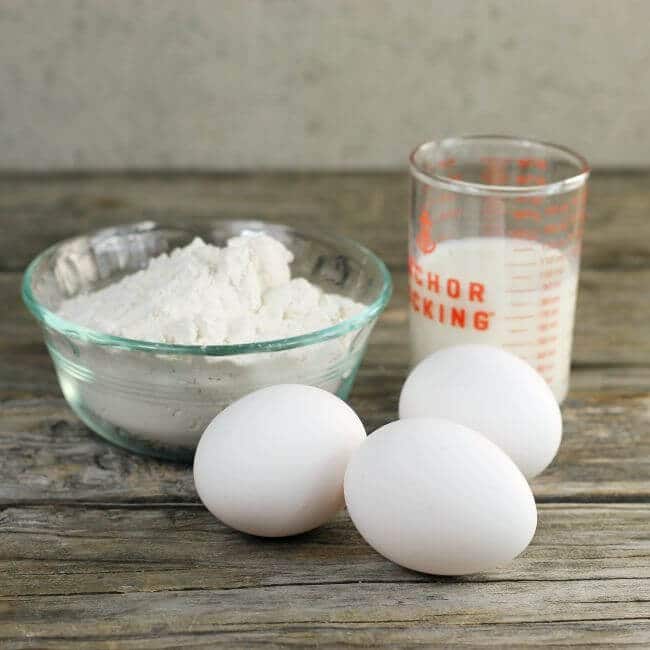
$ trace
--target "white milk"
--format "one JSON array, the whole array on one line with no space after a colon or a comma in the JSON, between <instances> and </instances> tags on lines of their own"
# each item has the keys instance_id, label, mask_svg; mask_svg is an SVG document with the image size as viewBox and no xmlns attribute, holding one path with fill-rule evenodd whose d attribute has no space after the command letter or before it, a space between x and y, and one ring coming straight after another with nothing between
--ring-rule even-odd
<instances>
[{"instance_id":1,"label":"white milk","mask_svg":"<svg viewBox=\"0 0 650 650\"><path fill-rule=\"evenodd\" d=\"M433 252L409 261L411 353L414 364L439 348L464 343L481 343L502 346L526 360L544 376L558 400L562 401L567 394L578 274L577 264L560 251L536 242L517 239L485 237L445 241L438 244Z\"/></svg>"}]
</instances>

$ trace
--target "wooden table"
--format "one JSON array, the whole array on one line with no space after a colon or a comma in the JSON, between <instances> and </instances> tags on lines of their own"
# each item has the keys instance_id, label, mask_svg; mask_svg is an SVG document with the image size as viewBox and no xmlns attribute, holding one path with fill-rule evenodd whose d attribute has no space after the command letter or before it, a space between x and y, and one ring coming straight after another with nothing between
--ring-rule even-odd
<instances>
[{"instance_id":1,"label":"wooden table","mask_svg":"<svg viewBox=\"0 0 650 650\"><path fill-rule=\"evenodd\" d=\"M329 228L365 241L387 261L394 275L395 295L375 332L350 401L371 430L396 417L397 394L407 371L405 241L408 182L405 174L227 175L105 175L0 177L0 287L3 315L0 325L0 648L157 648L280 645L335 647L465 645L475 646L650 647L650 173L603 173L593 176L578 309L571 395L564 405L565 434L560 453L551 468L533 484L539 508L539 527L531 547L507 568L457 580L430 577L405 570L383 559L363 542L344 513L320 529L291 540L264 541L236 533L220 524L198 503L189 467L137 457L103 442L82 425L63 400L36 324L20 303L18 289L22 270L35 254L58 239L101 226L146 218L187 223L212 217L259 218Z\"/></svg>"}]
</instances>

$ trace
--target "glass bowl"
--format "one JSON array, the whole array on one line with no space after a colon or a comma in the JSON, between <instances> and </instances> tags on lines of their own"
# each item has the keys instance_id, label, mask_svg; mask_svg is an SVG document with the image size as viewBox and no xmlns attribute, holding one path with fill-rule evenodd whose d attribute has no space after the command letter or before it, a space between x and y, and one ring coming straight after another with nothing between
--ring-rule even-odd
<instances>
[{"instance_id":1,"label":"glass bowl","mask_svg":"<svg viewBox=\"0 0 650 650\"><path fill-rule=\"evenodd\" d=\"M201 229L186 230L161 226L151 221L105 229L60 242L44 251L28 266L23 279L22 294L25 304L39 321L63 393L70 406L86 425L109 441L136 452L172 460L190 461L202 432L213 417L234 400L258 388L277 383L301 383L321 387L345 399L350 391L372 328L390 298L392 287L389 271L377 256L356 242L319 233L302 232L281 225L247 221L213 221ZM328 292L346 296L366 305L357 315L334 326L295 337L238 345L172 345L111 336L65 320L55 313L63 298L98 289L146 266L150 258L191 242L195 236L222 246L228 238L247 232L266 232L283 242L295 256L291 267L292 277L303 277Z\"/></svg>"}]
</instances>

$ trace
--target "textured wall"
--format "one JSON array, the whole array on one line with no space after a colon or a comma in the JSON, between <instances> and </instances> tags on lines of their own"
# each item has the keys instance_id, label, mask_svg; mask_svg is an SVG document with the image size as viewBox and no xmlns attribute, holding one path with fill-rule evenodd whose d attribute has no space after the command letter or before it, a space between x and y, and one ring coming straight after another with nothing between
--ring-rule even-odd
<instances>
[{"instance_id":1,"label":"textured wall","mask_svg":"<svg viewBox=\"0 0 650 650\"><path fill-rule=\"evenodd\" d=\"M650 164L650 2L642 0L435 0L139 0L0 0L0 169L200 167L225 169L267 168L395 167L403 164L408 150L420 141L448 134L483 132L518 133L565 143L583 152L597 165L645 165Z\"/></svg>"}]
</instances>

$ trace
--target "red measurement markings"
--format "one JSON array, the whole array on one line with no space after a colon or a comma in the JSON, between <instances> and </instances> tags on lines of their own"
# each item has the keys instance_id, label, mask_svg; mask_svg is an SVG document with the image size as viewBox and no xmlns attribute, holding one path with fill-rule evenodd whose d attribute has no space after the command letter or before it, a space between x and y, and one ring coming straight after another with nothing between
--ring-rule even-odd
<instances>
[{"instance_id":1,"label":"red measurement markings","mask_svg":"<svg viewBox=\"0 0 650 650\"><path fill-rule=\"evenodd\" d=\"M537 238L536 234L534 231L526 229L514 229L509 232L509 236L513 238L532 240L536 240Z\"/></svg>"},{"instance_id":2,"label":"red measurement markings","mask_svg":"<svg viewBox=\"0 0 650 650\"><path fill-rule=\"evenodd\" d=\"M508 262L507 261L506 266L518 267L522 267L537 266L539 262L533 261L529 262Z\"/></svg>"},{"instance_id":3,"label":"red measurement markings","mask_svg":"<svg viewBox=\"0 0 650 650\"><path fill-rule=\"evenodd\" d=\"M545 213L550 216L566 213L569 209L569 202L559 204L555 205L547 205L545 208Z\"/></svg>"},{"instance_id":4,"label":"red measurement markings","mask_svg":"<svg viewBox=\"0 0 650 650\"><path fill-rule=\"evenodd\" d=\"M515 197L515 201L519 203L524 203L534 205L541 205L544 201L544 197L530 196L532 197Z\"/></svg>"},{"instance_id":5,"label":"red measurement markings","mask_svg":"<svg viewBox=\"0 0 650 650\"><path fill-rule=\"evenodd\" d=\"M536 357L538 360L542 360L554 356L556 352L554 349L550 349L552 350L541 351L537 353Z\"/></svg>"},{"instance_id":6,"label":"red measurement markings","mask_svg":"<svg viewBox=\"0 0 650 650\"><path fill-rule=\"evenodd\" d=\"M427 254L433 252L436 246L436 243L432 235L432 229L433 223L429 212L425 209L423 209L418 217L419 223L419 230L417 235L415 238L415 242L422 253Z\"/></svg>"},{"instance_id":7,"label":"red measurement markings","mask_svg":"<svg viewBox=\"0 0 650 650\"><path fill-rule=\"evenodd\" d=\"M523 248L519 248L513 249L513 252L517 253L532 252L534 251L534 248L530 247L525 247Z\"/></svg>"},{"instance_id":8,"label":"red measurement markings","mask_svg":"<svg viewBox=\"0 0 650 650\"><path fill-rule=\"evenodd\" d=\"M521 209L512 211L513 217L518 220L526 219L530 219L538 221L541 220L541 215L538 210L532 209Z\"/></svg>"},{"instance_id":9,"label":"red measurement markings","mask_svg":"<svg viewBox=\"0 0 650 650\"><path fill-rule=\"evenodd\" d=\"M551 309L541 310L539 314L541 318L550 318L558 314L559 312L559 308L554 308L556 309Z\"/></svg>"},{"instance_id":10,"label":"red measurement markings","mask_svg":"<svg viewBox=\"0 0 650 650\"><path fill-rule=\"evenodd\" d=\"M456 173L452 174L445 174L446 178L448 178L452 180L462 180L463 177L461 173Z\"/></svg>"},{"instance_id":11,"label":"red measurement markings","mask_svg":"<svg viewBox=\"0 0 650 650\"><path fill-rule=\"evenodd\" d=\"M446 158L438 162L438 166L442 168L455 166L457 161L453 158Z\"/></svg>"},{"instance_id":12,"label":"red measurement markings","mask_svg":"<svg viewBox=\"0 0 650 650\"><path fill-rule=\"evenodd\" d=\"M557 328L559 324L558 320L547 323L540 323L538 327L538 330L542 332Z\"/></svg>"},{"instance_id":13,"label":"red measurement markings","mask_svg":"<svg viewBox=\"0 0 650 650\"><path fill-rule=\"evenodd\" d=\"M511 159L507 158L499 157L484 157L479 159L486 169L493 170L504 170L510 165Z\"/></svg>"},{"instance_id":14,"label":"red measurement markings","mask_svg":"<svg viewBox=\"0 0 650 650\"><path fill-rule=\"evenodd\" d=\"M515 181L516 185L542 185L546 183L546 177L542 175L528 174L521 174L516 176Z\"/></svg>"},{"instance_id":15,"label":"red measurement markings","mask_svg":"<svg viewBox=\"0 0 650 650\"><path fill-rule=\"evenodd\" d=\"M507 316L503 318L506 320L526 320L530 319L535 318L535 315L531 314L527 314L525 315L521 315Z\"/></svg>"},{"instance_id":16,"label":"red measurement markings","mask_svg":"<svg viewBox=\"0 0 650 650\"><path fill-rule=\"evenodd\" d=\"M545 345L550 343L554 343L558 341L558 337L557 335L553 335L551 336L541 336L538 338L536 343L539 345Z\"/></svg>"},{"instance_id":17,"label":"red measurement markings","mask_svg":"<svg viewBox=\"0 0 650 650\"><path fill-rule=\"evenodd\" d=\"M560 281L552 281L554 282L550 282L544 283L542 284L542 288L545 292L546 291L558 288L562 285Z\"/></svg>"},{"instance_id":18,"label":"red measurement markings","mask_svg":"<svg viewBox=\"0 0 650 650\"><path fill-rule=\"evenodd\" d=\"M484 177L507 176L507 165L500 162L491 162L486 164L482 171L481 176Z\"/></svg>"},{"instance_id":19,"label":"red measurement markings","mask_svg":"<svg viewBox=\"0 0 650 650\"><path fill-rule=\"evenodd\" d=\"M554 268L546 269L541 272L541 277L545 279L563 275L564 269L561 267L556 267Z\"/></svg>"},{"instance_id":20,"label":"red measurement markings","mask_svg":"<svg viewBox=\"0 0 650 650\"><path fill-rule=\"evenodd\" d=\"M486 170L481 173L481 180L484 184L489 185L508 185L508 177L505 172L499 171Z\"/></svg>"},{"instance_id":21,"label":"red measurement markings","mask_svg":"<svg viewBox=\"0 0 650 650\"><path fill-rule=\"evenodd\" d=\"M549 223L544 226L544 232L548 234L552 234L554 233L567 231L569 228L569 222L559 222L557 223Z\"/></svg>"},{"instance_id":22,"label":"red measurement markings","mask_svg":"<svg viewBox=\"0 0 650 650\"><path fill-rule=\"evenodd\" d=\"M524 169L533 168L540 170L545 170L547 167L547 161L543 159L526 158L517 160L517 163L519 167Z\"/></svg>"},{"instance_id":23,"label":"red measurement markings","mask_svg":"<svg viewBox=\"0 0 650 650\"><path fill-rule=\"evenodd\" d=\"M552 364L541 364L537 366L537 371L541 373L552 370L554 368L554 364L550 363Z\"/></svg>"},{"instance_id":24,"label":"red measurement markings","mask_svg":"<svg viewBox=\"0 0 650 650\"><path fill-rule=\"evenodd\" d=\"M555 295L557 296L553 296L543 297L541 301L542 306L545 306L557 303L560 301L560 296Z\"/></svg>"},{"instance_id":25,"label":"red measurement markings","mask_svg":"<svg viewBox=\"0 0 650 650\"><path fill-rule=\"evenodd\" d=\"M524 333L529 331L529 330L525 328L523 329L509 329L508 332L512 334Z\"/></svg>"},{"instance_id":26,"label":"red measurement markings","mask_svg":"<svg viewBox=\"0 0 650 650\"><path fill-rule=\"evenodd\" d=\"M512 279L515 280L527 280L532 278L533 277L535 276L531 275L519 275L517 276L513 276Z\"/></svg>"},{"instance_id":27,"label":"red measurement markings","mask_svg":"<svg viewBox=\"0 0 650 650\"><path fill-rule=\"evenodd\" d=\"M530 293L536 290L534 289L529 288L525 288L517 289L514 288L506 290L506 293Z\"/></svg>"},{"instance_id":28,"label":"red measurement markings","mask_svg":"<svg viewBox=\"0 0 650 650\"><path fill-rule=\"evenodd\" d=\"M485 237L496 236L502 236L504 231L503 227L503 223L501 217L492 216L490 217L485 217L481 223L481 227L480 234Z\"/></svg>"},{"instance_id":29,"label":"red measurement markings","mask_svg":"<svg viewBox=\"0 0 650 650\"><path fill-rule=\"evenodd\" d=\"M498 185L503 185L508 183L508 169L509 159L497 157L485 157L480 160L484 164L484 168L481 173L481 179L485 184Z\"/></svg>"},{"instance_id":30,"label":"red measurement markings","mask_svg":"<svg viewBox=\"0 0 650 650\"><path fill-rule=\"evenodd\" d=\"M571 242L574 240L574 235L569 235L571 236L556 237L546 242L550 246L563 249Z\"/></svg>"}]
</instances>

